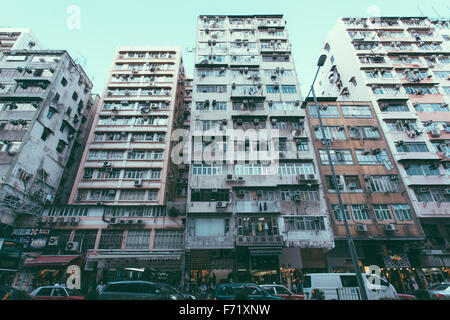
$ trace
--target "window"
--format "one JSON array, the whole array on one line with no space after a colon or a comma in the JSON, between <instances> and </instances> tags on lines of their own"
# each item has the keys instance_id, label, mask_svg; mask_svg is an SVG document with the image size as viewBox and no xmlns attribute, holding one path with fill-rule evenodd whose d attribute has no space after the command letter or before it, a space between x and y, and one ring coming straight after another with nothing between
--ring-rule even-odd
<instances>
[{"instance_id":1,"label":"window","mask_svg":"<svg viewBox=\"0 0 450 320\"><path fill-rule=\"evenodd\" d=\"M196 202L201 202L222 201L226 201L228 202L230 198L230 191L227 189L192 189L191 196L191 201Z\"/></svg>"},{"instance_id":2,"label":"window","mask_svg":"<svg viewBox=\"0 0 450 320\"><path fill-rule=\"evenodd\" d=\"M269 85L267 85L266 88L266 92L269 93L280 93L279 88L279 86Z\"/></svg>"},{"instance_id":3,"label":"window","mask_svg":"<svg viewBox=\"0 0 450 320\"><path fill-rule=\"evenodd\" d=\"M425 176L432 175L440 175L439 166L438 164L415 164L417 163L407 164L405 162L404 166L406 171L408 175L421 175Z\"/></svg>"},{"instance_id":4,"label":"window","mask_svg":"<svg viewBox=\"0 0 450 320\"><path fill-rule=\"evenodd\" d=\"M392 220L392 217L388 207L388 205L378 204L374 204L373 207L376 219L380 221L387 220Z\"/></svg>"},{"instance_id":5,"label":"window","mask_svg":"<svg viewBox=\"0 0 450 320\"><path fill-rule=\"evenodd\" d=\"M66 86L68 82L66 78L64 76L61 80L61 84L64 86Z\"/></svg>"},{"instance_id":6,"label":"window","mask_svg":"<svg viewBox=\"0 0 450 320\"><path fill-rule=\"evenodd\" d=\"M341 211L340 206L335 204L336 205L332 205L332 210L335 220L340 221L342 221L343 220ZM350 220L350 215L348 209L348 205L343 205L345 214L346 220Z\"/></svg>"},{"instance_id":7,"label":"window","mask_svg":"<svg viewBox=\"0 0 450 320\"><path fill-rule=\"evenodd\" d=\"M314 217L296 217L292 218L285 218L285 224L287 232L292 231L318 231L325 230L325 226L323 218L317 219Z\"/></svg>"},{"instance_id":8,"label":"window","mask_svg":"<svg viewBox=\"0 0 450 320\"><path fill-rule=\"evenodd\" d=\"M440 187L423 187L421 188L415 188L414 190L416 197L419 202L448 202L450 201L450 197L445 193L447 189Z\"/></svg>"},{"instance_id":9,"label":"window","mask_svg":"<svg viewBox=\"0 0 450 320\"><path fill-rule=\"evenodd\" d=\"M116 191L117 190L111 189L92 189L90 192L90 196L89 200L101 200L110 201L115 199Z\"/></svg>"},{"instance_id":10,"label":"window","mask_svg":"<svg viewBox=\"0 0 450 320\"><path fill-rule=\"evenodd\" d=\"M377 175L371 175L365 178L366 182L366 187L372 192L400 192L402 191L398 176L394 175L379 176Z\"/></svg>"},{"instance_id":11,"label":"window","mask_svg":"<svg viewBox=\"0 0 450 320\"><path fill-rule=\"evenodd\" d=\"M54 133L51 130L45 127L44 126L43 132L41 136L41 140L46 141L47 138L49 134Z\"/></svg>"},{"instance_id":12,"label":"window","mask_svg":"<svg viewBox=\"0 0 450 320\"><path fill-rule=\"evenodd\" d=\"M282 92L285 93L294 93L298 92L296 90L296 86L288 85L283 85L282 88Z\"/></svg>"},{"instance_id":13,"label":"window","mask_svg":"<svg viewBox=\"0 0 450 320\"><path fill-rule=\"evenodd\" d=\"M238 236L273 236L279 234L277 218L265 217L241 217L237 219Z\"/></svg>"},{"instance_id":14,"label":"window","mask_svg":"<svg viewBox=\"0 0 450 320\"><path fill-rule=\"evenodd\" d=\"M327 139L338 140L345 140L347 139L344 127L332 126L324 126L325 135ZM316 131L316 129L314 131L316 139L321 139L323 138L322 134L322 130L319 126Z\"/></svg>"},{"instance_id":15,"label":"window","mask_svg":"<svg viewBox=\"0 0 450 320\"><path fill-rule=\"evenodd\" d=\"M101 231L101 235L99 244L98 248L101 249L120 249L122 244L123 231L117 230L108 230L104 229Z\"/></svg>"},{"instance_id":16,"label":"window","mask_svg":"<svg viewBox=\"0 0 450 320\"><path fill-rule=\"evenodd\" d=\"M342 105L341 107L343 114L345 118L371 118L373 117L369 106L346 106Z\"/></svg>"},{"instance_id":17,"label":"window","mask_svg":"<svg viewBox=\"0 0 450 320\"><path fill-rule=\"evenodd\" d=\"M429 86L425 87L417 86L406 86L404 87L407 93L407 94L416 95L437 94L438 94L438 91L436 87Z\"/></svg>"},{"instance_id":18,"label":"window","mask_svg":"<svg viewBox=\"0 0 450 320\"><path fill-rule=\"evenodd\" d=\"M149 248L150 236L150 232L149 230L141 231L137 231L129 230L128 232L126 244L126 249L143 249L147 250Z\"/></svg>"},{"instance_id":19,"label":"window","mask_svg":"<svg viewBox=\"0 0 450 320\"><path fill-rule=\"evenodd\" d=\"M85 252L91 249L94 249L95 244L98 230L75 230L74 241L80 243L80 251Z\"/></svg>"},{"instance_id":20,"label":"window","mask_svg":"<svg viewBox=\"0 0 450 320\"><path fill-rule=\"evenodd\" d=\"M380 165L391 164L391 162L388 155L386 150L372 149L369 149L365 150L355 150L355 151L359 165Z\"/></svg>"},{"instance_id":21,"label":"window","mask_svg":"<svg viewBox=\"0 0 450 320\"><path fill-rule=\"evenodd\" d=\"M333 164L340 165L350 165L354 164L351 152L350 150L338 149L340 150L329 150L330 152L331 159L333 162ZM326 151L327 150L319 150L319 154L321 162L324 165L329 165L328 157Z\"/></svg>"},{"instance_id":22,"label":"window","mask_svg":"<svg viewBox=\"0 0 450 320\"><path fill-rule=\"evenodd\" d=\"M181 249L183 246L183 231L181 230L155 230L154 247L154 249Z\"/></svg>"},{"instance_id":23,"label":"window","mask_svg":"<svg viewBox=\"0 0 450 320\"><path fill-rule=\"evenodd\" d=\"M121 190L119 199L123 201L123 200L128 201L134 201L145 200L145 190Z\"/></svg>"},{"instance_id":24,"label":"window","mask_svg":"<svg viewBox=\"0 0 450 320\"><path fill-rule=\"evenodd\" d=\"M427 152L429 151L425 143L411 143L407 142L409 143L396 144L397 151L400 152Z\"/></svg>"},{"instance_id":25,"label":"window","mask_svg":"<svg viewBox=\"0 0 450 320\"><path fill-rule=\"evenodd\" d=\"M442 104L434 104L430 103L432 104L414 104L414 107L416 111L421 112L439 112L450 111L448 105Z\"/></svg>"},{"instance_id":26,"label":"window","mask_svg":"<svg viewBox=\"0 0 450 320\"><path fill-rule=\"evenodd\" d=\"M336 105L323 105L323 106L320 111L320 113L321 117L326 118L340 118L340 114ZM316 107L311 105L307 108L309 108L310 116L313 118L317 118L318 116Z\"/></svg>"},{"instance_id":27,"label":"window","mask_svg":"<svg viewBox=\"0 0 450 320\"><path fill-rule=\"evenodd\" d=\"M355 220L371 220L370 213L367 205L351 205L353 214Z\"/></svg>"},{"instance_id":28,"label":"window","mask_svg":"<svg viewBox=\"0 0 450 320\"><path fill-rule=\"evenodd\" d=\"M408 205L406 204L396 204L391 206L397 219L398 220L402 221L405 220L412 220L412 217L410 209Z\"/></svg>"}]
</instances>

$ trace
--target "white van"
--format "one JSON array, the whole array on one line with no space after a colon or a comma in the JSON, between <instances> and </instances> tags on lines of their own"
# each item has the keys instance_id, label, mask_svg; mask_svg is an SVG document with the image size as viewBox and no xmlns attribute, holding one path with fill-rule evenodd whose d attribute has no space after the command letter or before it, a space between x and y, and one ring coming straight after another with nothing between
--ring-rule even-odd
<instances>
[{"instance_id":1,"label":"white van","mask_svg":"<svg viewBox=\"0 0 450 320\"><path fill-rule=\"evenodd\" d=\"M360 300L361 297L355 273L311 273L305 275L303 288L304 290L305 300L311 300L314 289L323 291L326 300ZM382 278L373 274L367 274L363 273L362 275L364 282L367 295L369 300L378 300L382 298L397 298L397 293L394 287Z\"/></svg>"}]
</instances>

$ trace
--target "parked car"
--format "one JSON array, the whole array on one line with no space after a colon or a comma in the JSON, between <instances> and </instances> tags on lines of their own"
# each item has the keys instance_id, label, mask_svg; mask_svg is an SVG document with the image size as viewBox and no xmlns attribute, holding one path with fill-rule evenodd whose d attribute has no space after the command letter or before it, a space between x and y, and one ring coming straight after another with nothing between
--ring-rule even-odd
<instances>
[{"instance_id":1,"label":"parked car","mask_svg":"<svg viewBox=\"0 0 450 320\"><path fill-rule=\"evenodd\" d=\"M251 283L231 283L229 284L222 284L217 287L214 300L285 300L284 298L273 295L268 292L261 287L255 284Z\"/></svg>"},{"instance_id":2,"label":"parked car","mask_svg":"<svg viewBox=\"0 0 450 320\"><path fill-rule=\"evenodd\" d=\"M450 282L441 282L429 287L427 291L432 299L445 299L445 298L449 299L450 297Z\"/></svg>"},{"instance_id":3,"label":"parked car","mask_svg":"<svg viewBox=\"0 0 450 320\"><path fill-rule=\"evenodd\" d=\"M292 292L286 287L282 285L273 284L269 285L262 285L260 286L271 294L284 298L287 300L304 300L304 295L300 294L296 294Z\"/></svg>"},{"instance_id":4,"label":"parked car","mask_svg":"<svg viewBox=\"0 0 450 320\"><path fill-rule=\"evenodd\" d=\"M36 289L30 293L31 299L40 300L83 300L86 298L77 290L73 289L68 289L62 286L44 286Z\"/></svg>"},{"instance_id":5,"label":"parked car","mask_svg":"<svg viewBox=\"0 0 450 320\"><path fill-rule=\"evenodd\" d=\"M417 297L413 295L409 294L397 294L397 299L402 300L417 300Z\"/></svg>"},{"instance_id":6,"label":"parked car","mask_svg":"<svg viewBox=\"0 0 450 320\"><path fill-rule=\"evenodd\" d=\"M115 282L108 283L104 289L99 295L97 299L100 300L183 300L183 296L179 293L167 287L167 286L152 282L144 281L121 281Z\"/></svg>"},{"instance_id":7,"label":"parked car","mask_svg":"<svg viewBox=\"0 0 450 320\"><path fill-rule=\"evenodd\" d=\"M11 287L2 287L4 286L0 287L0 300L30 300L32 299L29 294L25 291L21 290Z\"/></svg>"},{"instance_id":8,"label":"parked car","mask_svg":"<svg viewBox=\"0 0 450 320\"><path fill-rule=\"evenodd\" d=\"M182 293L177 289L173 286L169 284L165 283L160 283L158 284L169 289L170 290L172 290L183 297L184 300L197 300L197 297L194 295L189 294L185 293Z\"/></svg>"},{"instance_id":9,"label":"parked car","mask_svg":"<svg viewBox=\"0 0 450 320\"><path fill-rule=\"evenodd\" d=\"M357 300L361 299L359 288L355 273L313 273L305 275L304 288L305 299L313 299L313 291L316 290L323 292L325 300ZM372 274L363 274L362 275L364 282L366 293L369 300L392 299L397 299L397 293L394 287L382 278ZM374 284L372 280L376 280Z\"/></svg>"}]
</instances>

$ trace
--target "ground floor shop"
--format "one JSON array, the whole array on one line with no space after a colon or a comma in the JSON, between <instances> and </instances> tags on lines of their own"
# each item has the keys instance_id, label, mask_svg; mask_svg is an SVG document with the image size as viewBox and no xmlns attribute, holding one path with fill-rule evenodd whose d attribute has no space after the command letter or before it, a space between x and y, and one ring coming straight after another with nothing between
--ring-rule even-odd
<instances>
[{"instance_id":1,"label":"ground floor shop","mask_svg":"<svg viewBox=\"0 0 450 320\"><path fill-rule=\"evenodd\" d=\"M74 255L38 255L40 256L26 258L23 265L16 273L11 283L13 287L30 292L34 289L42 286L59 284L66 285L69 276L68 267L74 265L78 267L80 271L80 277L83 278L83 274L81 272L84 262L83 257Z\"/></svg>"},{"instance_id":2,"label":"ground floor shop","mask_svg":"<svg viewBox=\"0 0 450 320\"><path fill-rule=\"evenodd\" d=\"M90 283L97 284L101 282L105 283L116 281L127 281L138 280L160 282L166 282L178 286L182 275L181 252L175 253L152 253L132 254L93 254L88 256L85 269L89 270Z\"/></svg>"}]
</instances>

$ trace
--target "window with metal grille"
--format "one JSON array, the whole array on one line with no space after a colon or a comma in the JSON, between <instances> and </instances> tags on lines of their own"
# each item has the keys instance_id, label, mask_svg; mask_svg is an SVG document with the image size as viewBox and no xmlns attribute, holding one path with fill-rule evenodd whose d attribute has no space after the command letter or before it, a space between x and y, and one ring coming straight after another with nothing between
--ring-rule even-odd
<instances>
[{"instance_id":1,"label":"window with metal grille","mask_svg":"<svg viewBox=\"0 0 450 320\"><path fill-rule=\"evenodd\" d=\"M155 230L154 246L152 247L155 249L181 249L183 246L183 234L184 234L182 230Z\"/></svg>"},{"instance_id":2,"label":"window with metal grille","mask_svg":"<svg viewBox=\"0 0 450 320\"><path fill-rule=\"evenodd\" d=\"M122 242L123 236L123 231L121 230L107 230L103 229L101 232L101 235L98 249L121 249Z\"/></svg>"}]
</instances>

